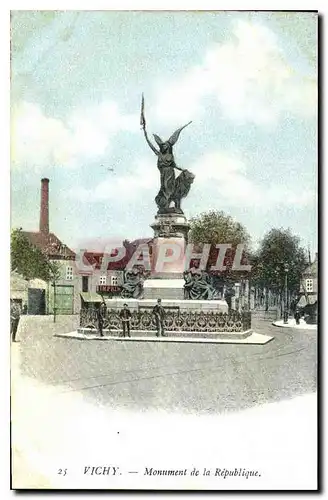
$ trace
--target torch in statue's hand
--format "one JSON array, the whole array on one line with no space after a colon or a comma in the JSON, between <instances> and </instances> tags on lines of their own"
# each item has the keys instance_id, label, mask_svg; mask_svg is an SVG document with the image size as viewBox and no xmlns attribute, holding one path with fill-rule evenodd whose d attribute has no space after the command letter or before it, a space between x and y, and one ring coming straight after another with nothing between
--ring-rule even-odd
<instances>
[{"instance_id":1,"label":"torch in statue's hand","mask_svg":"<svg viewBox=\"0 0 328 500\"><path fill-rule=\"evenodd\" d=\"M144 95L142 94L141 108L140 123L141 129L145 130L146 126L146 123L144 113Z\"/></svg>"}]
</instances>

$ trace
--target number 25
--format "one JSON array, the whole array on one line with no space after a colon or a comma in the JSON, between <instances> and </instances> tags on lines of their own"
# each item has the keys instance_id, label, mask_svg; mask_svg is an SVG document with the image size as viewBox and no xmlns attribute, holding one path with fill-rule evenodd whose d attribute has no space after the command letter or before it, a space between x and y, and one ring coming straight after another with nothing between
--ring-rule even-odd
<instances>
[{"instance_id":1,"label":"number 25","mask_svg":"<svg viewBox=\"0 0 328 500\"><path fill-rule=\"evenodd\" d=\"M61 475L65 476L67 472L67 469L59 469L58 472L59 475Z\"/></svg>"}]
</instances>

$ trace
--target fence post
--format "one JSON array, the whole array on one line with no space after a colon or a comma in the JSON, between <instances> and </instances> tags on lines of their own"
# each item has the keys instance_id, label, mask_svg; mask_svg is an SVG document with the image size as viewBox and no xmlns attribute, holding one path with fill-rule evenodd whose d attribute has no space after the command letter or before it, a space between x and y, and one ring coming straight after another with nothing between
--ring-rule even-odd
<instances>
[{"instance_id":1,"label":"fence post","mask_svg":"<svg viewBox=\"0 0 328 500\"><path fill-rule=\"evenodd\" d=\"M54 304L53 309L54 307L53 321L55 324L56 320L56 283L54 280L53 284L54 290Z\"/></svg>"}]
</instances>

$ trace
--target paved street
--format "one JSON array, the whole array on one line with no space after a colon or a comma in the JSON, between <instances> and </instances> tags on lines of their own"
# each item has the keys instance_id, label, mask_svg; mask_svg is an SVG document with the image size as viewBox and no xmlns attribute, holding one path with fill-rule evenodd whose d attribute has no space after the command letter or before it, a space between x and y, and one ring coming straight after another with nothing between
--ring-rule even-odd
<instances>
[{"instance_id":1,"label":"paved street","mask_svg":"<svg viewBox=\"0 0 328 500\"><path fill-rule=\"evenodd\" d=\"M34 378L65 393L81 393L85 399L118 409L162 409L188 413L213 413L239 410L259 404L287 399L297 395L310 393L316 390L316 368L317 332L277 328L261 320L254 320L253 327L257 332L275 336L274 340L263 346L244 345L155 343L135 343L84 341L53 337L51 331L29 332L22 337L19 345L22 363L21 368L23 375Z\"/></svg>"}]
</instances>

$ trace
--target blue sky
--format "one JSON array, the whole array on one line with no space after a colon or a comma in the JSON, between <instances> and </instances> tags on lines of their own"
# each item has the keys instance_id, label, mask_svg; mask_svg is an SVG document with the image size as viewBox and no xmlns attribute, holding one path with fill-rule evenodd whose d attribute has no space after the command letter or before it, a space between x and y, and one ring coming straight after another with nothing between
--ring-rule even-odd
<instances>
[{"instance_id":1,"label":"blue sky","mask_svg":"<svg viewBox=\"0 0 328 500\"><path fill-rule=\"evenodd\" d=\"M50 178L50 228L69 246L76 248L82 240L117 236L132 238L153 235L150 227L156 211L154 200L159 184L156 158L145 143L139 124L141 92L145 94L147 130L166 139L178 127L192 119L192 124L182 132L175 149L176 164L194 172L197 178L183 207L187 217L212 209L222 209L243 223L251 235L254 245L271 227L290 227L312 251L316 251L317 129L317 17L311 13L153 12L16 12L12 13L12 174L12 225L31 230L38 228L40 178Z\"/></svg>"}]
</instances>

